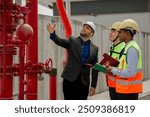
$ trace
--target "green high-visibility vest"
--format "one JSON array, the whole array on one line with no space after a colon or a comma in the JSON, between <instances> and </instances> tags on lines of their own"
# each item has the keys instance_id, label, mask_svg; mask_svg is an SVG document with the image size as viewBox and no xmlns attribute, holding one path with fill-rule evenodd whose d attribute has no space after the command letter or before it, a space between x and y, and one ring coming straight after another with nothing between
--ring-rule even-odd
<instances>
[{"instance_id":1,"label":"green high-visibility vest","mask_svg":"<svg viewBox=\"0 0 150 117\"><path fill-rule=\"evenodd\" d=\"M111 47L109 55L115 59L119 60L119 59L121 55L121 50L125 47L125 43L123 42L121 42L116 45L114 45ZM110 88L111 87L115 88L116 84L116 78L108 75L106 75L106 80L107 78L106 82L107 80L107 84Z\"/></svg>"},{"instance_id":2,"label":"green high-visibility vest","mask_svg":"<svg viewBox=\"0 0 150 117\"><path fill-rule=\"evenodd\" d=\"M110 51L109 54L110 56L118 60L119 60L121 50L125 47L125 43L124 42L120 42L119 44L112 46Z\"/></svg>"},{"instance_id":3,"label":"green high-visibility vest","mask_svg":"<svg viewBox=\"0 0 150 117\"><path fill-rule=\"evenodd\" d=\"M137 43L135 42L137 41L132 40L132 42L131 40L125 48L124 53L120 59L119 62L120 60L119 69L126 69L128 68L127 60L127 56L126 55L129 48L132 47L136 48L138 51L138 62L137 69L141 69L142 67L142 60L141 51ZM123 64L123 59L124 61L124 65ZM123 68L121 67L123 66L125 67Z\"/></svg>"}]
</instances>

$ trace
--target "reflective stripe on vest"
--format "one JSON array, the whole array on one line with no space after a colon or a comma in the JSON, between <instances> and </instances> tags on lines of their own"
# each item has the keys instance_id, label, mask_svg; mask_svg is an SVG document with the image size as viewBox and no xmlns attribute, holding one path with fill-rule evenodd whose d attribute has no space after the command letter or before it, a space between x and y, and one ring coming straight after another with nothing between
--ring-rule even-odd
<instances>
[{"instance_id":1,"label":"reflective stripe on vest","mask_svg":"<svg viewBox=\"0 0 150 117\"><path fill-rule=\"evenodd\" d=\"M120 85L132 85L141 84L142 82L142 80L137 80L129 82L124 82L117 80L116 83Z\"/></svg>"},{"instance_id":2,"label":"reflective stripe on vest","mask_svg":"<svg viewBox=\"0 0 150 117\"><path fill-rule=\"evenodd\" d=\"M130 41L126 47L125 48L124 54L121 58L120 60L119 69L120 69L124 70L128 68L127 60L125 59L127 59L126 55L129 48L132 47L136 48L138 51L138 62L136 74L134 76L126 78L121 78L121 76L117 76L116 79L116 92L121 93L129 94L130 93L138 93L142 92L142 61L141 52L139 47L135 41Z\"/></svg>"},{"instance_id":3,"label":"reflective stripe on vest","mask_svg":"<svg viewBox=\"0 0 150 117\"><path fill-rule=\"evenodd\" d=\"M123 42L119 43L118 45L114 46L112 50L111 49L109 55L112 55L110 56L116 59L119 60L120 53L123 48L125 47L125 43ZM111 87L115 88L116 84L116 77L114 77L107 75L107 84L110 88Z\"/></svg>"},{"instance_id":4,"label":"reflective stripe on vest","mask_svg":"<svg viewBox=\"0 0 150 117\"><path fill-rule=\"evenodd\" d=\"M107 75L106 79L107 78L106 82L107 80L107 85L110 87L115 88L116 84L116 77L114 77Z\"/></svg>"}]
</instances>

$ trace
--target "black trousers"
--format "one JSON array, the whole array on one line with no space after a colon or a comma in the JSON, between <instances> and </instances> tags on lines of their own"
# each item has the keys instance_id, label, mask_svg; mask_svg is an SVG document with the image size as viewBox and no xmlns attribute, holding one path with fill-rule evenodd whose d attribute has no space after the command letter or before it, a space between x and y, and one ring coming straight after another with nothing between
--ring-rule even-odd
<instances>
[{"instance_id":1,"label":"black trousers","mask_svg":"<svg viewBox=\"0 0 150 117\"><path fill-rule=\"evenodd\" d=\"M138 100L138 93L126 94L117 93L119 101L120 100Z\"/></svg>"},{"instance_id":2,"label":"black trousers","mask_svg":"<svg viewBox=\"0 0 150 117\"><path fill-rule=\"evenodd\" d=\"M67 100L87 100L89 88L89 86L84 85L81 80L81 78L79 75L78 78L74 81L72 82L64 79L63 82L63 87L64 99Z\"/></svg>"},{"instance_id":3,"label":"black trousers","mask_svg":"<svg viewBox=\"0 0 150 117\"><path fill-rule=\"evenodd\" d=\"M126 94L117 93L115 89L116 88L113 88L109 87L109 91L110 99L113 100L138 100L138 93Z\"/></svg>"},{"instance_id":4,"label":"black trousers","mask_svg":"<svg viewBox=\"0 0 150 117\"><path fill-rule=\"evenodd\" d=\"M111 100L118 100L118 94L116 93L116 89L111 87L109 87L109 95Z\"/></svg>"}]
</instances>

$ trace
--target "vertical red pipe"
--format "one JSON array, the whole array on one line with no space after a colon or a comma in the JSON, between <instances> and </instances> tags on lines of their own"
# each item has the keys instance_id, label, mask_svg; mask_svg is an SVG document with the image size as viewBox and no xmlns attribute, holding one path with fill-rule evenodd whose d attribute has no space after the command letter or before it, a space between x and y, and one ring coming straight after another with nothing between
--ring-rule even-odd
<instances>
[{"instance_id":1,"label":"vertical red pipe","mask_svg":"<svg viewBox=\"0 0 150 117\"><path fill-rule=\"evenodd\" d=\"M33 64L38 63L38 0L28 0L31 1L32 5L32 8L30 13L28 14L27 19L27 23L33 28L34 32L34 34L31 40L32 40L32 42L30 46L27 46L26 56L26 60L31 60ZM27 81L29 81L31 82L27 84L26 91L26 99L29 100L36 100L37 98L37 83L38 83L37 79L37 75L36 73L32 74L34 73L30 74L27 74Z\"/></svg>"},{"instance_id":2,"label":"vertical red pipe","mask_svg":"<svg viewBox=\"0 0 150 117\"><path fill-rule=\"evenodd\" d=\"M11 68L13 62L12 58L12 54L10 53L8 53L8 48L7 43L8 39L7 35L10 34L12 39L12 34L13 32L11 26L13 26L12 17L10 16L11 12L10 7L12 4L12 0L0 0L1 9L0 10L0 24L1 22L0 26L1 30L0 29L1 36L0 43L2 46L1 51L2 49L2 55L0 55L1 58L0 59L1 63L0 61L0 68L2 68L2 75L0 72L0 99L13 99L13 84L12 86L13 80L12 80L13 78Z\"/></svg>"},{"instance_id":3,"label":"vertical red pipe","mask_svg":"<svg viewBox=\"0 0 150 117\"><path fill-rule=\"evenodd\" d=\"M49 89L49 99L52 100L56 100L57 98L56 89L57 91L56 83L57 69L53 68L50 73L50 77L49 84L50 88Z\"/></svg>"},{"instance_id":4,"label":"vertical red pipe","mask_svg":"<svg viewBox=\"0 0 150 117\"><path fill-rule=\"evenodd\" d=\"M25 46L22 42L22 44L19 49L20 49L19 52L19 61L20 63L19 72L20 70L19 75L19 100L23 100L24 98L24 58L25 52L24 48L25 50Z\"/></svg>"},{"instance_id":5,"label":"vertical red pipe","mask_svg":"<svg viewBox=\"0 0 150 117\"><path fill-rule=\"evenodd\" d=\"M0 12L0 26L1 30L0 31L1 34L0 37L1 35L0 40L1 46L0 63L1 72L0 77L0 99L3 99L5 96L5 91L4 93L5 88L6 88L4 84L5 84L5 81L6 77L5 79L6 69L6 61L5 63L6 59L6 53L5 55L6 51L6 42L5 38L6 32L6 15L5 17L6 11L4 9L4 3L7 1L0 0L0 4L2 7L2 8Z\"/></svg>"}]
</instances>

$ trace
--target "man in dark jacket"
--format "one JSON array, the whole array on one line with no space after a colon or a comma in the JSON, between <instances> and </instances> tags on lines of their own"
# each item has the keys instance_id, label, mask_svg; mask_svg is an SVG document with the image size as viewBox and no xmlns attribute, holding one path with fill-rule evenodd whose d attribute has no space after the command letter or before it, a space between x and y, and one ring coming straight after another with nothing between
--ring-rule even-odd
<instances>
[{"instance_id":1,"label":"man in dark jacket","mask_svg":"<svg viewBox=\"0 0 150 117\"><path fill-rule=\"evenodd\" d=\"M89 94L90 96L95 94L95 89L97 84L98 72L93 69L91 70L91 66L98 62L98 47L91 42L90 39L94 34L95 32L95 26L93 22L87 22L83 24L83 27L80 33L80 36L76 38L70 36L68 40L64 39L61 38L56 35L55 30L56 25L54 24L53 26L50 24L47 25L47 30L50 34L50 37L53 42L54 40L54 43L62 47L67 49L68 55L68 59L61 76L64 80L63 81L63 88L64 98L67 100L86 100ZM90 72L92 72L91 77L92 77L90 82Z\"/></svg>"}]
</instances>

